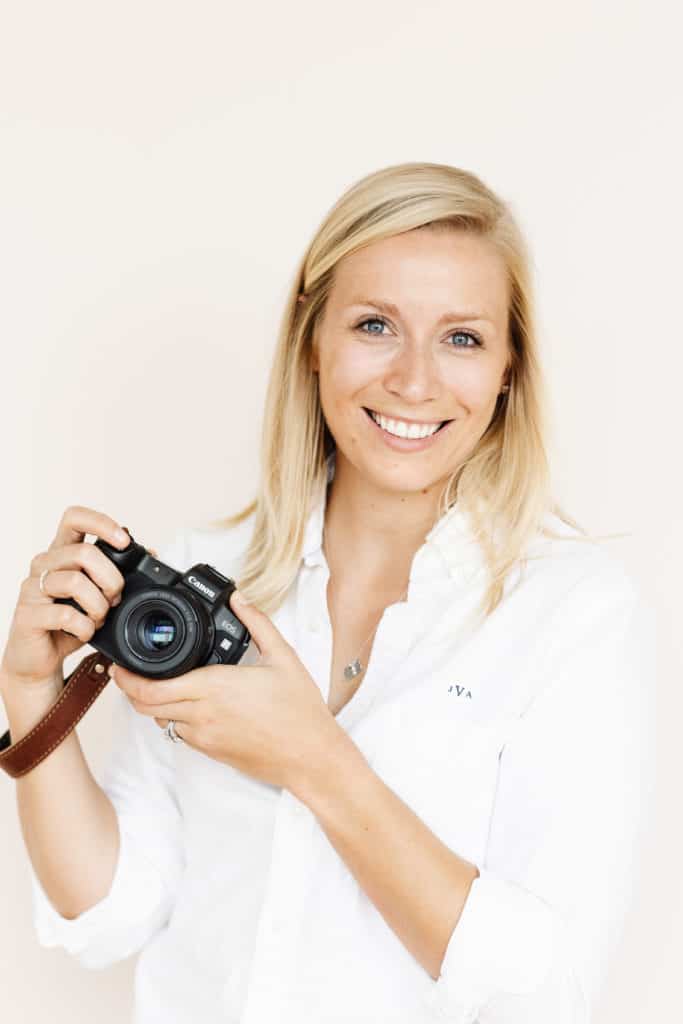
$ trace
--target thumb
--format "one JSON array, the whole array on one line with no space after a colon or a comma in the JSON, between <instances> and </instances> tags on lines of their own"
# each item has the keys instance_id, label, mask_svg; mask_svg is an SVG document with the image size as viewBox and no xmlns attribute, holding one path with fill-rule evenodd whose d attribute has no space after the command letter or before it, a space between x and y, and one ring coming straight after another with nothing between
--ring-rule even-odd
<instances>
[{"instance_id":1,"label":"thumb","mask_svg":"<svg viewBox=\"0 0 683 1024\"><path fill-rule=\"evenodd\" d=\"M241 593L235 589L230 596L230 607L250 632L262 658L274 656L278 650L288 646L284 638L268 616L252 604L248 603Z\"/></svg>"}]
</instances>

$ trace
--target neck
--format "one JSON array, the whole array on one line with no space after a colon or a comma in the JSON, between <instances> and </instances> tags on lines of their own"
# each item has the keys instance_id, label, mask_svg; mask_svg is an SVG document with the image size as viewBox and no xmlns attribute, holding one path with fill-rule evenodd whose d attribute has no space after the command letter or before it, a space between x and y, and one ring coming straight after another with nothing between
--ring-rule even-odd
<instances>
[{"instance_id":1,"label":"neck","mask_svg":"<svg viewBox=\"0 0 683 1024\"><path fill-rule=\"evenodd\" d=\"M394 591L399 587L407 587L410 569L414 557L437 518L439 490L435 488L413 492L388 491L360 478L355 468L337 454L334 478L329 486L325 515L324 548L331 575L337 579L373 581L385 591Z\"/></svg>"}]
</instances>

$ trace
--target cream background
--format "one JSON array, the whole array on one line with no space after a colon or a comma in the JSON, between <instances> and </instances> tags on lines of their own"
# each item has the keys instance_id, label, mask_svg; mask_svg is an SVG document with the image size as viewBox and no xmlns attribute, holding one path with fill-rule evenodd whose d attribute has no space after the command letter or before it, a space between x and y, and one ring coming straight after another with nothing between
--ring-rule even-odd
<instances>
[{"instance_id":1,"label":"cream background","mask_svg":"<svg viewBox=\"0 0 683 1024\"><path fill-rule=\"evenodd\" d=\"M683 925L683 835L680 790L681 644L679 586L682 568L679 400L682 384L680 296L680 79L675 5L662 2L481 3L387 0L252 5L211 2L3 2L0 11L0 282L3 573L0 578L0 642L3 647L19 587L33 555L47 547L65 507L82 503L112 514L148 546L159 547L180 527L232 512L252 497L262 404L275 333L293 269L321 218L352 181L377 168L411 159L450 163L472 170L512 203L533 248L545 362L552 390L555 426L551 446L558 495L580 520L595 531L627 531L630 537L612 543L658 609L661 636L659 669L649 682L660 712L659 786L643 882L595 1024L677 1019L683 1006L679 983ZM134 960L90 973L60 952L39 949L30 923L28 879L11 778L3 773L0 788L3 835L0 860L5 925L0 936L0 981L5 1009L20 1021L39 1022L49 1004L52 1024L95 1017L103 1024L128 1020ZM111 690L106 690L78 730L95 773L110 745Z\"/></svg>"}]
</instances>

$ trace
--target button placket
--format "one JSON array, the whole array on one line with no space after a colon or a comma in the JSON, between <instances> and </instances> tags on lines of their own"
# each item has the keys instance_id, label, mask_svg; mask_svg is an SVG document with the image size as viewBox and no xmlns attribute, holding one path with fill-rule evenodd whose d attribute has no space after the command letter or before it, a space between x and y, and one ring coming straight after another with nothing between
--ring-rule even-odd
<instances>
[{"instance_id":1,"label":"button placket","mask_svg":"<svg viewBox=\"0 0 683 1024\"><path fill-rule=\"evenodd\" d=\"M260 920L242 1024L258 1024L265 1019L277 1019L278 1009L286 999L287 988L294 976L292 961L298 948L302 914L310 875L310 860L314 853L315 819L310 810L287 790L283 789L278 805L273 840L270 872Z\"/></svg>"},{"instance_id":2,"label":"button placket","mask_svg":"<svg viewBox=\"0 0 683 1024\"><path fill-rule=\"evenodd\" d=\"M297 586L295 617L296 625L296 648L298 655L316 682L326 701L329 683L329 665L331 657L331 639L325 627L326 599L325 591L329 572L322 562L305 566L301 573ZM311 623L317 622L317 629L311 629Z\"/></svg>"}]
</instances>

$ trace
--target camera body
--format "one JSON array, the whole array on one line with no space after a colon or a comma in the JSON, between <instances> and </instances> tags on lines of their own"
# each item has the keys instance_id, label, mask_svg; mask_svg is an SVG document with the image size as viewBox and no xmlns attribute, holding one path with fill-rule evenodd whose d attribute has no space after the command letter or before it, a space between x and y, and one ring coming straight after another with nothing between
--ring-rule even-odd
<instances>
[{"instance_id":1,"label":"camera body","mask_svg":"<svg viewBox=\"0 0 683 1024\"><path fill-rule=\"evenodd\" d=\"M155 558L131 537L129 545L123 550L116 549L100 538L94 543L118 568L125 580L120 604L110 609L103 624L88 641L94 648L117 664L137 674L158 679L171 678L205 665L216 664L234 665L240 662L250 644L251 634L228 606L229 596L235 588L235 581L223 575L210 565L198 564L181 573ZM54 602L69 604L83 613L82 608L72 598L56 598Z\"/></svg>"}]
</instances>

